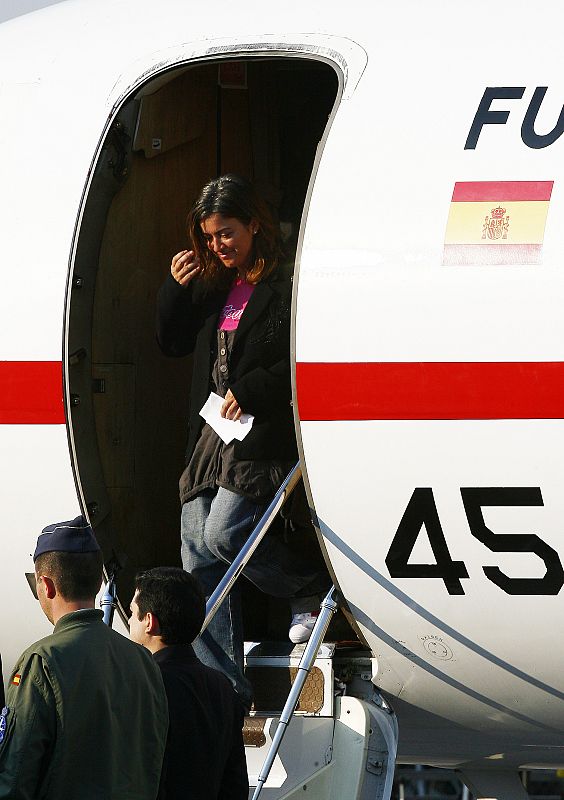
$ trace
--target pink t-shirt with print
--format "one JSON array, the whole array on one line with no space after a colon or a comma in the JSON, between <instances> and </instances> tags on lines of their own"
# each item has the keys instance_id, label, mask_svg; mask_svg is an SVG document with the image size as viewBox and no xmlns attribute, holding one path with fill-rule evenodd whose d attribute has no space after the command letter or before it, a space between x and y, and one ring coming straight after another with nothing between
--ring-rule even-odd
<instances>
[{"instance_id":1,"label":"pink t-shirt with print","mask_svg":"<svg viewBox=\"0 0 564 800\"><path fill-rule=\"evenodd\" d=\"M237 329L239 322L254 289L254 285L248 284L245 280L238 278L233 285L227 298L225 305L220 314L218 325L218 330L232 331Z\"/></svg>"}]
</instances>

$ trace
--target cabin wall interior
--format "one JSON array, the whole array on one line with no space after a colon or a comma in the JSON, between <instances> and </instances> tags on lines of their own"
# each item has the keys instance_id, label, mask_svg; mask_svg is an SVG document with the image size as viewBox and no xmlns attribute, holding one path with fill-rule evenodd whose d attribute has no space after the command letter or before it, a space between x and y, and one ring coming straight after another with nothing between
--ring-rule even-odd
<instances>
[{"instance_id":1,"label":"cabin wall interior","mask_svg":"<svg viewBox=\"0 0 564 800\"><path fill-rule=\"evenodd\" d=\"M179 71L153 92L149 84L136 100L138 111L137 123L126 131L130 144L126 178L111 202L102 239L96 277L92 316L92 407L97 441L82 449L83 459L99 458L109 507L94 523L109 558L109 549L128 556L119 584L121 602L128 604L134 572L160 564L180 564L178 478L183 468L191 365L191 359L166 359L160 352L155 339L155 294L169 271L172 255L188 246L185 230L186 213L205 181L230 171L252 178L277 212L291 248L297 237L301 214L317 148L337 95L337 76L326 64L292 58L213 63ZM87 502L92 491L83 484Z\"/></svg>"}]
</instances>

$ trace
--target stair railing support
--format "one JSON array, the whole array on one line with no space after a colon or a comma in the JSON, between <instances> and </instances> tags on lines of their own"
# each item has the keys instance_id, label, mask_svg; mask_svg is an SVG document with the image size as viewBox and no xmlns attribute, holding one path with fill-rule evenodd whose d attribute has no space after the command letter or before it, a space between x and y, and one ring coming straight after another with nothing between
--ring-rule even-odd
<instances>
[{"instance_id":1,"label":"stair railing support","mask_svg":"<svg viewBox=\"0 0 564 800\"><path fill-rule=\"evenodd\" d=\"M314 663L330 622L338 607L337 601L334 597L335 588L333 586L322 602L320 613L314 627L310 638L302 656L295 679L280 717L278 726L260 772L252 800L257 800L267 779L281 744L289 723L293 715L307 677Z\"/></svg>"},{"instance_id":2,"label":"stair railing support","mask_svg":"<svg viewBox=\"0 0 564 800\"><path fill-rule=\"evenodd\" d=\"M103 622L110 627L112 627L114 613L117 607L117 597L116 576L116 572L114 571L108 575L108 579L103 593L100 599L100 606L103 611Z\"/></svg>"}]
</instances>

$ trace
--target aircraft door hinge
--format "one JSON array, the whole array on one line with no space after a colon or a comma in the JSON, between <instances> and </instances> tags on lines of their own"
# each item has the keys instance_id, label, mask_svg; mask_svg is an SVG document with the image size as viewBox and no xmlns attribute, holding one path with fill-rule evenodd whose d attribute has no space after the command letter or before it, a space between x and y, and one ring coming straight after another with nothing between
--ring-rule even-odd
<instances>
[{"instance_id":1,"label":"aircraft door hinge","mask_svg":"<svg viewBox=\"0 0 564 800\"><path fill-rule=\"evenodd\" d=\"M376 775L380 775L383 773L386 763L387 753L382 751L375 751L369 750L366 765L366 770L370 773Z\"/></svg>"},{"instance_id":2,"label":"aircraft door hinge","mask_svg":"<svg viewBox=\"0 0 564 800\"><path fill-rule=\"evenodd\" d=\"M107 146L109 158L107 158L107 165L112 171L114 177L120 184L124 182L127 177L129 172L128 157L131 151L131 139L125 126L120 120L116 120L112 126L108 137Z\"/></svg>"}]
</instances>

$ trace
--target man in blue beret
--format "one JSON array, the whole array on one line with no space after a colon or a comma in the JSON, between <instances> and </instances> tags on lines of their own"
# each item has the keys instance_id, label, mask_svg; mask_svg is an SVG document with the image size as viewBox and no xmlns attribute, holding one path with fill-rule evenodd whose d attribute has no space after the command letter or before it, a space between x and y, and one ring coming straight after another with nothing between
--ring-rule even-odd
<instances>
[{"instance_id":1,"label":"man in blue beret","mask_svg":"<svg viewBox=\"0 0 564 800\"><path fill-rule=\"evenodd\" d=\"M5 704L0 715L0 798L15 800L156 800L168 727L167 702L160 671L148 652L104 624L101 611L95 608L95 598L102 581L102 554L91 528L82 516L74 520L47 526L39 537L34 555L37 596L44 613L55 626L52 634L35 643L24 652L10 676Z\"/></svg>"}]
</instances>

